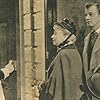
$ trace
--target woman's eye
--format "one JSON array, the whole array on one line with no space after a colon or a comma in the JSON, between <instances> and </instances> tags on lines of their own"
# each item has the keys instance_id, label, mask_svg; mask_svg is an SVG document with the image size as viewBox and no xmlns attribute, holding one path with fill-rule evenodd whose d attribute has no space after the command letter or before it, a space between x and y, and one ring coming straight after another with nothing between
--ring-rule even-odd
<instances>
[{"instance_id":1,"label":"woman's eye","mask_svg":"<svg viewBox=\"0 0 100 100\"><path fill-rule=\"evenodd\" d=\"M54 31L54 35L56 35L56 31Z\"/></svg>"},{"instance_id":2,"label":"woman's eye","mask_svg":"<svg viewBox=\"0 0 100 100\"><path fill-rule=\"evenodd\" d=\"M57 33L53 34L56 35L56 34Z\"/></svg>"}]
</instances>

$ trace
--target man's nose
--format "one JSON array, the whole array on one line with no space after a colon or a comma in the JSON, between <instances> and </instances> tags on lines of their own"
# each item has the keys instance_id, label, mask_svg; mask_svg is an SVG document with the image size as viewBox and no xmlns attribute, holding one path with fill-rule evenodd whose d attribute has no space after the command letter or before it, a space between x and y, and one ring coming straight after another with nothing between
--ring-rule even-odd
<instances>
[{"instance_id":1,"label":"man's nose","mask_svg":"<svg viewBox=\"0 0 100 100\"><path fill-rule=\"evenodd\" d=\"M88 15L84 18L87 20L91 19L90 18L90 16Z\"/></svg>"}]
</instances>

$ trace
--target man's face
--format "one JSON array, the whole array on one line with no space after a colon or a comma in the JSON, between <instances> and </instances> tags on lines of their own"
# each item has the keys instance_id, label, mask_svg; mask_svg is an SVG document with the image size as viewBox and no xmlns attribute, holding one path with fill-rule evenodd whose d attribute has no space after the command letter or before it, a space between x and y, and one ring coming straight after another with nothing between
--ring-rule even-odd
<instances>
[{"instance_id":1,"label":"man's face","mask_svg":"<svg viewBox=\"0 0 100 100\"><path fill-rule=\"evenodd\" d=\"M54 32L52 36L51 37L53 41L53 44L57 46L59 46L59 44L63 42L65 37L64 32L60 26L56 25L54 25L53 30L54 28Z\"/></svg>"},{"instance_id":2,"label":"man's face","mask_svg":"<svg viewBox=\"0 0 100 100\"><path fill-rule=\"evenodd\" d=\"M86 7L85 10L85 16L86 22L89 27L97 27L100 22L100 13L99 15L98 10L96 6L94 5L91 6L91 7L87 9Z\"/></svg>"}]
</instances>

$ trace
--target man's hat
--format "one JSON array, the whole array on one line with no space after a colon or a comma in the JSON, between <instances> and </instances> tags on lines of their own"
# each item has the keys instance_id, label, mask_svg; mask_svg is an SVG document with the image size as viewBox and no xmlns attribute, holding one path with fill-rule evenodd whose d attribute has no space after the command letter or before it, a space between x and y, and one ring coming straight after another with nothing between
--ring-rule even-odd
<instances>
[{"instance_id":1,"label":"man's hat","mask_svg":"<svg viewBox=\"0 0 100 100\"><path fill-rule=\"evenodd\" d=\"M61 22L55 22L54 25L58 25L65 29L69 30L72 34L77 35L75 34L76 32L76 28L74 22L70 21L68 18L64 18Z\"/></svg>"},{"instance_id":2,"label":"man's hat","mask_svg":"<svg viewBox=\"0 0 100 100\"><path fill-rule=\"evenodd\" d=\"M87 76L86 82L89 89L93 96L95 96L95 97L100 99L100 66L96 68L97 70L95 73L94 70L90 70ZM88 75L89 75L89 76L88 77Z\"/></svg>"}]
</instances>

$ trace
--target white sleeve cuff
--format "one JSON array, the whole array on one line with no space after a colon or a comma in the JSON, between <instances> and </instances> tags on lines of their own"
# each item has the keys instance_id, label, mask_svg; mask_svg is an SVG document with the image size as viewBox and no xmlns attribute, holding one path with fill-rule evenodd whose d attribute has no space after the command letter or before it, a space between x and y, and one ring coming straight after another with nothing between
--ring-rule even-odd
<instances>
[{"instance_id":1,"label":"white sleeve cuff","mask_svg":"<svg viewBox=\"0 0 100 100\"><path fill-rule=\"evenodd\" d=\"M6 79L9 75L11 73L14 71L14 68L12 64L9 64L5 66L5 68L0 69L3 71L4 75L4 79Z\"/></svg>"}]
</instances>

